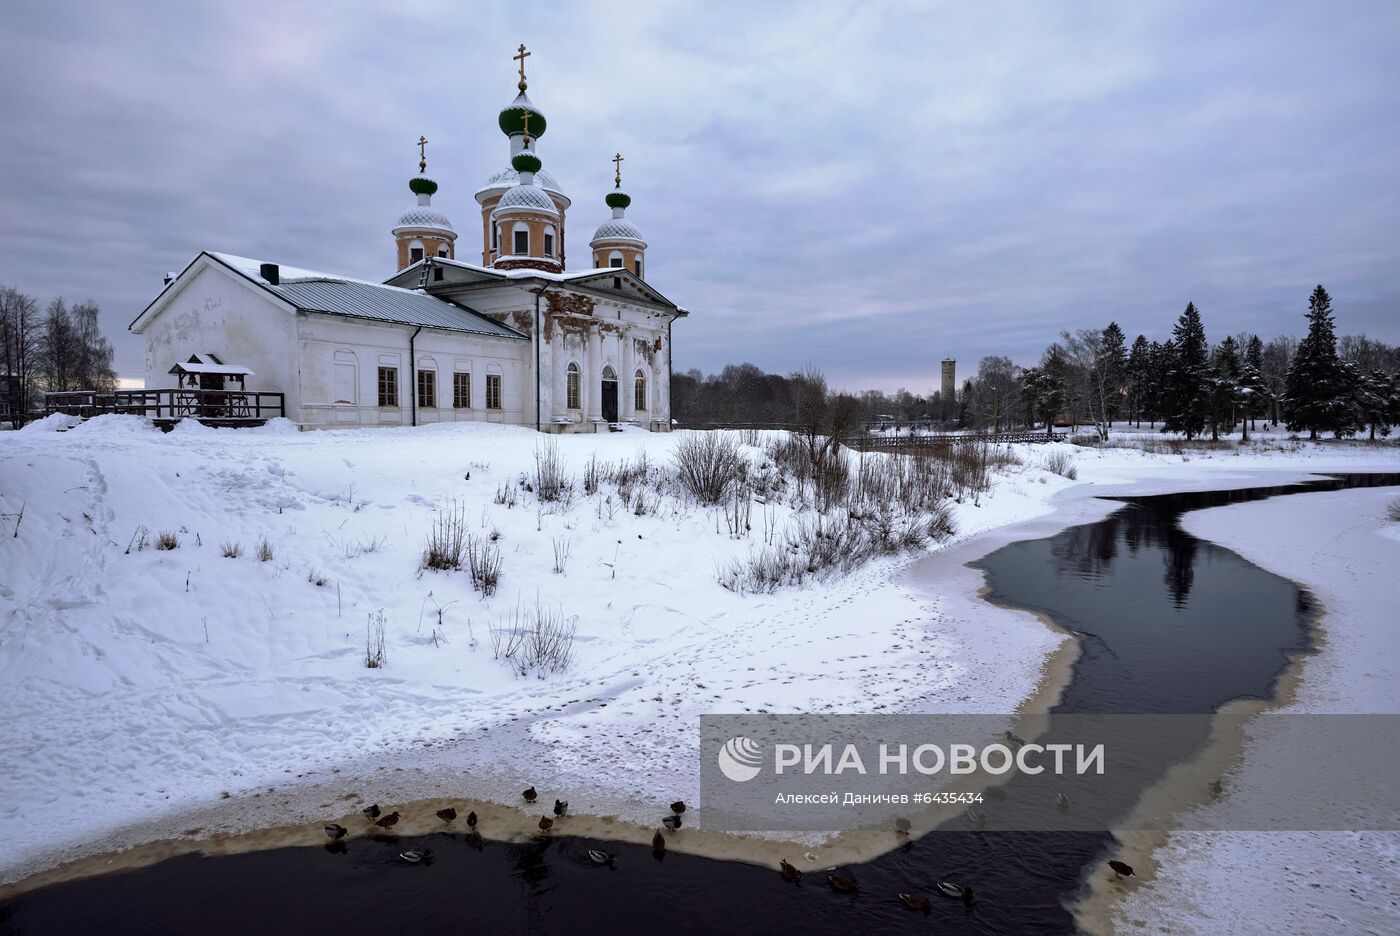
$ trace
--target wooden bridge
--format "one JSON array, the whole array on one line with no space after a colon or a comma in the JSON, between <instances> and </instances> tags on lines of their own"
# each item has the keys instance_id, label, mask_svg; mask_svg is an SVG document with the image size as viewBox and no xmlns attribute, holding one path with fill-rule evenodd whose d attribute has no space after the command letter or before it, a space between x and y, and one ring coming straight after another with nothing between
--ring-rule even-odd
<instances>
[{"instance_id":1,"label":"wooden bridge","mask_svg":"<svg viewBox=\"0 0 1400 936\"><path fill-rule=\"evenodd\" d=\"M849 444L851 448L861 451L890 451L927 449L977 443L1001 444L1006 443L1021 443L1038 444L1064 441L1068 435L1064 433L1048 434L1044 431L1027 431L992 433L934 433L890 436L886 437L876 433L865 433L852 438Z\"/></svg>"},{"instance_id":2,"label":"wooden bridge","mask_svg":"<svg viewBox=\"0 0 1400 936\"><path fill-rule=\"evenodd\" d=\"M61 413L84 418L106 414L136 415L149 419L157 426L167 431L182 419L193 418L205 425L219 427L245 427L262 425L269 419L286 415L284 393L237 390L207 390L183 388L177 389L54 392L45 395L45 414Z\"/></svg>"}]
</instances>

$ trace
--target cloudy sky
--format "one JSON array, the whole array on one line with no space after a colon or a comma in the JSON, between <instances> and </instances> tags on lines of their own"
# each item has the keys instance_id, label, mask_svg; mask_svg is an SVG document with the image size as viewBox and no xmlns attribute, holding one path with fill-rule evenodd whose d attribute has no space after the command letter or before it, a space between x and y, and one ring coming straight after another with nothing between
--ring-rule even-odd
<instances>
[{"instance_id":1,"label":"cloudy sky","mask_svg":"<svg viewBox=\"0 0 1400 936\"><path fill-rule=\"evenodd\" d=\"M101 304L123 375L142 372L142 346L124 327L160 288L161 277L206 248L379 280L393 272L392 223L409 204L419 134L427 135L440 206L463 233L460 256L471 259L478 222L472 194L508 157L494 117L514 94L514 47L528 44L530 95L551 121L539 153L572 199L575 232L604 220L614 150L622 150L632 217L650 241L648 279L693 314L676 329L676 366L709 371L743 359L777 372L818 364L842 387L935 387L938 359L956 356L962 377L987 353L1029 362L1060 329L1121 322L1129 334L1162 335L1189 298L1202 308L1209 333L1300 331L1309 288L1327 284L1343 330L1400 340L1400 3L1049 3L625 3L221 3L6 2L0 48L0 284Z\"/></svg>"}]
</instances>

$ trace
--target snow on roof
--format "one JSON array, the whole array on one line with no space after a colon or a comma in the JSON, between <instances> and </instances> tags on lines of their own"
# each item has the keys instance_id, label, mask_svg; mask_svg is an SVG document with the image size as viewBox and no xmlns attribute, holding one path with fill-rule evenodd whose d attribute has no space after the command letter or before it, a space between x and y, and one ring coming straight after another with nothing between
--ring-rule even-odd
<instances>
[{"instance_id":1,"label":"snow on roof","mask_svg":"<svg viewBox=\"0 0 1400 936\"><path fill-rule=\"evenodd\" d=\"M430 207L416 206L404 212L392 232L396 233L402 229L426 229L440 231L455 234L455 230L446 215Z\"/></svg>"},{"instance_id":2,"label":"snow on roof","mask_svg":"<svg viewBox=\"0 0 1400 936\"><path fill-rule=\"evenodd\" d=\"M511 187L519 183L519 173L512 167L508 167L490 177L482 188L475 194L479 197L483 193ZM564 194L558 182L547 170L542 168L535 173L536 183L546 191L563 196Z\"/></svg>"},{"instance_id":3,"label":"snow on roof","mask_svg":"<svg viewBox=\"0 0 1400 936\"><path fill-rule=\"evenodd\" d=\"M610 218L597 228L593 237L593 241L608 240L628 240L642 242L642 234L635 224L623 218Z\"/></svg>"},{"instance_id":4,"label":"snow on roof","mask_svg":"<svg viewBox=\"0 0 1400 936\"><path fill-rule=\"evenodd\" d=\"M555 216L559 214L553 201L543 189L533 184L518 184L508 189L501 198L495 210L497 213L515 208L524 208Z\"/></svg>"},{"instance_id":5,"label":"snow on roof","mask_svg":"<svg viewBox=\"0 0 1400 936\"><path fill-rule=\"evenodd\" d=\"M209 254L301 310L395 323L445 329L499 337L522 338L520 333L472 310L422 291L286 266L279 267L279 283L275 286L261 276L261 261L220 253Z\"/></svg>"},{"instance_id":6,"label":"snow on roof","mask_svg":"<svg viewBox=\"0 0 1400 936\"><path fill-rule=\"evenodd\" d=\"M167 372L171 374L181 373L196 374L215 374L253 376L254 372L249 368L243 365L203 363L178 362Z\"/></svg>"}]
</instances>

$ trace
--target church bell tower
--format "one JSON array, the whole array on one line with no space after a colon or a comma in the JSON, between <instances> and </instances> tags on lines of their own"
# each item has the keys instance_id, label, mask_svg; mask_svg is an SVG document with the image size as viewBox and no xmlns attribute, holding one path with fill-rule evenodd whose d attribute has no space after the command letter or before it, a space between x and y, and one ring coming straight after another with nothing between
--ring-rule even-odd
<instances>
[{"instance_id":1,"label":"church bell tower","mask_svg":"<svg viewBox=\"0 0 1400 936\"><path fill-rule=\"evenodd\" d=\"M406 211L392 230L397 249L397 269L401 270L427 257L453 258L457 235L450 222L444 214L431 207L431 199L438 189L437 183L426 175L426 138L421 135L418 143L420 150L419 174L410 180L409 188L417 196L417 206Z\"/></svg>"}]
</instances>

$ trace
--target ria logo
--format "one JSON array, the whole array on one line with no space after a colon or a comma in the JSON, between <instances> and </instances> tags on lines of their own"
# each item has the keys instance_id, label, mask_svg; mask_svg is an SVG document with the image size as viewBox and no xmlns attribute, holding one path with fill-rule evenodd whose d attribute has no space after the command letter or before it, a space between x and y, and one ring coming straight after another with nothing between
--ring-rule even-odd
<instances>
[{"instance_id":1,"label":"ria logo","mask_svg":"<svg viewBox=\"0 0 1400 936\"><path fill-rule=\"evenodd\" d=\"M733 737L722 746L717 755L718 766L725 777L734 782L746 782L755 778L761 771L761 748L758 743L746 737Z\"/></svg>"}]
</instances>

